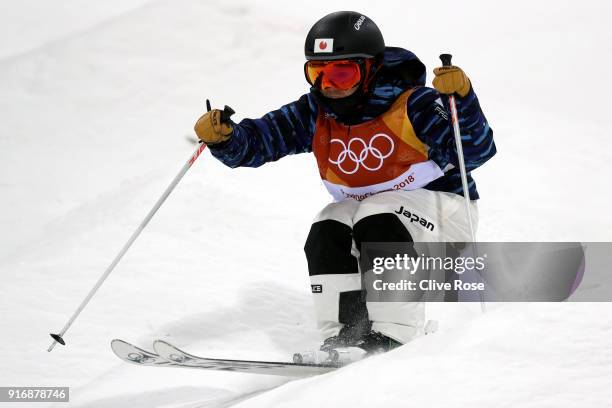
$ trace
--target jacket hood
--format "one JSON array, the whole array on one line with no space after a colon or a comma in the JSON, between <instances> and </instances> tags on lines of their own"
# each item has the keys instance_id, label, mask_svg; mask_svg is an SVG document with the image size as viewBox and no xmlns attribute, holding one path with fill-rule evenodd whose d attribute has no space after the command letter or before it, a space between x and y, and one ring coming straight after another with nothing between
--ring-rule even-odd
<instances>
[{"instance_id":1,"label":"jacket hood","mask_svg":"<svg viewBox=\"0 0 612 408\"><path fill-rule=\"evenodd\" d=\"M411 87L425 85L426 77L426 70L425 66L418 58L415 54L408 50L397 47L386 47L381 68L378 74L375 85L383 87L390 82L398 82L397 85L403 87L405 91Z\"/></svg>"}]
</instances>

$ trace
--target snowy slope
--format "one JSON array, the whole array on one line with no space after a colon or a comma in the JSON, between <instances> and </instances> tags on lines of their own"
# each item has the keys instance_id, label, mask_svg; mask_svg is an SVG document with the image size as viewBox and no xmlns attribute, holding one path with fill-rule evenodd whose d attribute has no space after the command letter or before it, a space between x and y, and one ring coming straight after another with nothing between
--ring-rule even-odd
<instances>
[{"instance_id":1,"label":"snowy slope","mask_svg":"<svg viewBox=\"0 0 612 408\"><path fill-rule=\"evenodd\" d=\"M58 331L194 148L186 139L207 98L219 107L227 103L237 111L236 119L259 116L307 92L301 68L303 40L310 25L328 11L351 8L367 13L382 27L389 45L405 46L419 55L431 71L440 52L450 50L472 78L485 112L495 131L499 155L475 174L480 189L480 240L610 240L612 218L607 215L610 194L601 187L612 168L609 115L603 97L612 91L609 82L599 80L600 68L612 62L607 21L611 7L601 1L557 2L554 8L529 2L442 2L414 4L329 1L302 5L272 1L201 2L196 0L109 2L79 12L75 1L61 0L53 10L38 9L30 1L1 6L11 11L0 14L0 26L13 37L0 43L0 269L1 385L71 385L73 407L223 406L240 400L245 406L312 405L354 406L363 400L374 406L405 406L406 401L437 405L577 406L604 406L611 396L602 382L611 377L609 304L515 305L495 307L483 317L475 305L432 305L429 316L441 320L442 331L386 356L372 359L323 377L294 382L265 393L288 380L249 375L133 367L118 362L109 350L109 341L116 336L148 347L152 338L165 338L195 353L217 356L279 359L318 342L302 248L313 215L328 201L310 155L296 156L255 169L226 169L205 152L67 335L68 346L47 354L48 331Z\"/></svg>"},{"instance_id":2,"label":"snowy slope","mask_svg":"<svg viewBox=\"0 0 612 408\"><path fill-rule=\"evenodd\" d=\"M382 356L364 360L340 371L317 378L291 383L274 391L263 394L237 405L241 407L303 407L306 400L310 406L443 407L453 406L539 407L604 407L610 404L612 393L608 388L612 372L612 351L609 346L612 330L609 320L592 313L593 307L588 304L524 304L509 305L473 319L469 325L446 329ZM590 337L584 333L599 333L597 337Z\"/></svg>"},{"instance_id":3,"label":"snowy slope","mask_svg":"<svg viewBox=\"0 0 612 408\"><path fill-rule=\"evenodd\" d=\"M38 0L20 0L18 4L7 2L0 3L0 13L2 20L0 27L0 59L8 59L30 51L35 52L39 48L44 48L57 41L61 42L70 37L81 35L81 31L86 31L94 26L102 25L114 17L138 8L150 0L109 0L102 2L84 2L76 0L65 0L50 2L46 2Z\"/></svg>"}]
</instances>

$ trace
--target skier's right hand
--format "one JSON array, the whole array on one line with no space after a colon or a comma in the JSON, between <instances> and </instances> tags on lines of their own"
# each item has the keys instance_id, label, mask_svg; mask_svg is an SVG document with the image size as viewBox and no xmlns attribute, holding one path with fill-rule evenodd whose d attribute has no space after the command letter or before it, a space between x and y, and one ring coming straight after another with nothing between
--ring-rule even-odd
<instances>
[{"instance_id":1,"label":"skier's right hand","mask_svg":"<svg viewBox=\"0 0 612 408\"><path fill-rule=\"evenodd\" d=\"M203 141L206 144L215 144L223 142L230 138L233 130L231 122L227 121L222 121L222 115L223 111L215 109L206 113L198 119L194 127L195 132L199 139Z\"/></svg>"}]
</instances>

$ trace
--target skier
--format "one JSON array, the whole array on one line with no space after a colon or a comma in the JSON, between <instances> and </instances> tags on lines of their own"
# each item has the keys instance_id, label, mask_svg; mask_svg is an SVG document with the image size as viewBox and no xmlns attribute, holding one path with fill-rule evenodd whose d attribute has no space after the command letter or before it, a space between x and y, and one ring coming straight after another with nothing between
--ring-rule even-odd
<instances>
[{"instance_id":1,"label":"skier","mask_svg":"<svg viewBox=\"0 0 612 408\"><path fill-rule=\"evenodd\" d=\"M496 153L492 132L479 105L470 80L458 66L445 66L434 69L433 89L425 86L426 68L411 51L395 47L386 47L380 30L370 18L358 12L342 11L329 14L314 24L306 38L304 74L311 87L308 94L258 119L244 119L237 124L226 118L221 110L213 110L200 117L195 126L196 135L208 146L215 157L229 167L256 167L292 154L313 152L318 164L321 180L335 200L315 217L305 247L318 324L325 340L320 350L356 346L368 352L386 351L409 341L422 332L424 321L424 304L416 302L365 302L363 295L358 261L361 242L470 241L469 225L465 215L457 153L452 130L448 95L454 94L459 115L473 221L476 226L478 192L469 172L479 167ZM428 228L406 216L405 210L427 221Z\"/></svg>"}]
</instances>

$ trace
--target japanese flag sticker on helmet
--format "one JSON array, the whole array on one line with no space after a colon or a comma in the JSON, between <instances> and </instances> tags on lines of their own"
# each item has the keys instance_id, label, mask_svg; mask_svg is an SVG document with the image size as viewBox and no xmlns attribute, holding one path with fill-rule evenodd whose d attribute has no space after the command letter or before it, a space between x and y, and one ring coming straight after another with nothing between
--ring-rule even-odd
<instances>
[{"instance_id":1,"label":"japanese flag sticker on helmet","mask_svg":"<svg viewBox=\"0 0 612 408\"><path fill-rule=\"evenodd\" d=\"M332 38L317 38L316 40L315 38L314 52L317 53L332 53L333 51L333 43L334 39Z\"/></svg>"}]
</instances>

